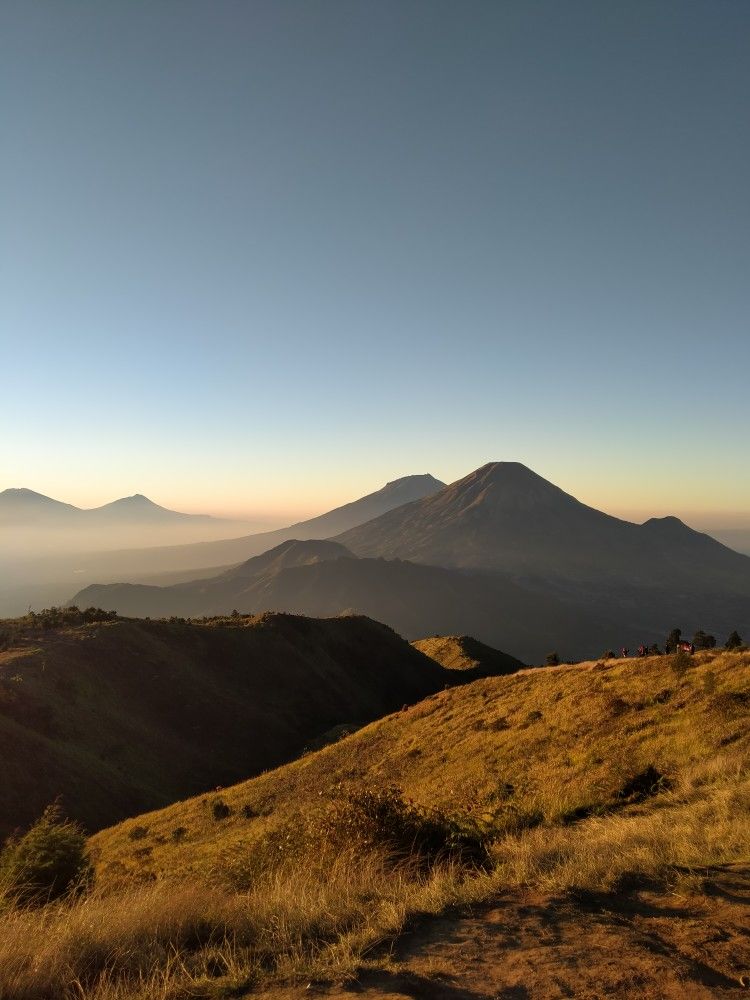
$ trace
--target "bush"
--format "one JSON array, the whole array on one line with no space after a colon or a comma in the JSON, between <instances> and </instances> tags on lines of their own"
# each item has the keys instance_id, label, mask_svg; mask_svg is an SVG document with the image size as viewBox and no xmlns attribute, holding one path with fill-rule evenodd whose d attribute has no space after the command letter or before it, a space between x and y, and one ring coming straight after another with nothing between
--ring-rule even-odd
<instances>
[{"instance_id":1,"label":"bush","mask_svg":"<svg viewBox=\"0 0 750 1000\"><path fill-rule=\"evenodd\" d=\"M231 807L227 804L220 797L212 801L211 809L214 820L219 821L228 818L232 812Z\"/></svg>"},{"instance_id":2,"label":"bush","mask_svg":"<svg viewBox=\"0 0 750 1000\"><path fill-rule=\"evenodd\" d=\"M77 824L64 819L60 806L55 804L47 807L39 820L23 836L8 839L0 855L0 871L12 894L21 902L44 902L85 886L93 880L93 870L87 854L85 834Z\"/></svg>"},{"instance_id":3,"label":"bush","mask_svg":"<svg viewBox=\"0 0 750 1000\"><path fill-rule=\"evenodd\" d=\"M559 665L560 661L559 655L555 651L546 655L546 666L554 666Z\"/></svg>"},{"instance_id":4,"label":"bush","mask_svg":"<svg viewBox=\"0 0 750 1000\"><path fill-rule=\"evenodd\" d=\"M740 648L743 644L742 639L736 630L734 630L727 639L725 646L726 649L735 649Z\"/></svg>"},{"instance_id":5,"label":"bush","mask_svg":"<svg viewBox=\"0 0 750 1000\"><path fill-rule=\"evenodd\" d=\"M682 679L691 664L690 656L683 649L679 648L672 656L670 665L673 672L678 680Z\"/></svg>"},{"instance_id":6,"label":"bush","mask_svg":"<svg viewBox=\"0 0 750 1000\"><path fill-rule=\"evenodd\" d=\"M442 859L449 858L481 866L488 864L486 838L474 821L465 816L451 815L440 809L423 807L404 799L400 789L394 786L383 789L354 791L335 801L319 822L319 829L315 833L329 844L345 846L354 843L367 847L384 848L398 858L408 857L432 864Z\"/></svg>"}]
</instances>

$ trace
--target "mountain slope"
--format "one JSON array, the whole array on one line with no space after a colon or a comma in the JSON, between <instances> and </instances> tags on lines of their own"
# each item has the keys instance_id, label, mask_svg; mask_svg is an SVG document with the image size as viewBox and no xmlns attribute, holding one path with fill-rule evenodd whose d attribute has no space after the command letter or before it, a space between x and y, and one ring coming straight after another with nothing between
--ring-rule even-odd
<instances>
[{"instance_id":1,"label":"mountain slope","mask_svg":"<svg viewBox=\"0 0 750 1000\"><path fill-rule=\"evenodd\" d=\"M423 563L499 573L534 590L557 596L576 608L613 616L636 630L662 632L678 622L720 633L750 626L750 559L671 517L652 519L641 525L623 521L586 506L518 463L490 463L432 497L393 511L336 538L359 556L407 559Z\"/></svg>"},{"instance_id":2,"label":"mountain slope","mask_svg":"<svg viewBox=\"0 0 750 1000\"><path fill-rule=\"evenodd\" d=\"M604 996L673 999L742 995L750 957L747 937L750 825L748 654L700 654L686 673L674 672L672 657L577 665L484 679L427 698L325 748L252 780L131 819L90 839L98 889L71 904L0 914L0 991L11 1000L66 995L72 979L81 997L122 996L250 995L287 1000L311 992L339 1000L356 994L374 997ZM425 855L425 837L483 836L487 848L482 869Z\"/></svg>"},{"instance_id":3,"label":"mountain slope","mask_svg":"<svg viewBox=\"0 0 750 1000\"><path fill-rule=\"evenodd\" d=\"M290 539L329 538L396 507L428 495L444 486L430 475L415 475L393 481L378 491L312 519L277 530L221 540L93 553L81 557L77 562L78 584L83 580L129 580L149 574L195 570L194 580L200 577L202 568L228 567L262 553Z\"/></svg>"},{"instance_id":4,"label":"mountain slope","mask_svg":"<svg viewBox=\"0 0 750 1000\"><path fill-rule=\"evenodd\" d=\"M677 575L700 577L750 595L750 560L672 517L649 520L643 526L624 521L584 505L521 464L512 462L494 462L486 465L438 493L408 507L397 509L336 538L358 555L409 559L436 565L493 570L528 578L556 577L572 581L612 581L642 584L673 583Z\"/></svg>"},{"instance_id":5,"label":"mountain slope","mask_svg":"<svg viewBox=\"0 0 750 1000\"><path fill-rule=\"evenodd\" d=\"M91 586L78 593L72 602L79 607L100 606L117 610L120 614L151 617L227 614L235 608L245 613L278 609L322 618L352 611L386 622L400 634L411 639L437 634L472 634L487 643L509 650L530 662L538 662L554 648L564 655L592 654L619 640L631 642L641 634L636 629L628 634L622 621L614 616L571 607L553 595L534 592L498 575L466 572L396 560L356 559L335 542L288 542L216 578L160 588L125 584ZM647 634L649 642L658 637Z\"/></svg>"},{"instance_id":6,"label":"mountain slope","mask_svg":"<svg viewBox=\"0 0 750 1000\"><path fill-rule=\"evenodd\" d=\"M148 816L153 851L147 864L152 872L173 876L207 867L220 855L226 864L238 863L291 817L319 809L321 797L337 797L348 788L398 787L419 803L455 811L468 807L479 816L492 817L499 831L520 832L528 825L532 838L540 833L538 849L554 834L561 851L544 860L564 878L612 880L622 869L607 873L619 846L616 840L600 859L575 857L576 831L568 825L594 813L592 837L602 825L601 815L630 809L635 830L651 798L676 814L687 803L706 802L715 787L742 785L747 803L747 762L750 751L750 652L697 654L688 673L676 677L668 656L530 670L508 676L487 678L439 692L406 710L382 718L333 745L221 792L232 814L225 825L212 822L204 802L194 798ZM142 866L128 835L135 819L95 836L102 869L116 860L133 873ZM176 846L158 839L179 824L187 831L186 843ZM747 816L738 798L737 833L750 838ZM499 864L514 856L513 841L500 844ZM642 837L633 843L634 857L642 864L647 842ZM523 870L505 869L507 878L523 878ZM241 809L246 806L257 819L247 824ZM562 848L562 835L571 839L571 849ZM524 862L520 844L517 864Z\"/></svg>"},{"instance_id":7,"label":"mountain slope","mask_svg":"<svg viewBox=\"0 0 750 1000\"><path fill-rule=\"evenodd\" d=\"M1 526L41 522L48 520L60 521L73 519L82 512L72 505L58 501L33 491L25 488L10 488L0 492L0 522Z\"/></svg>"},{"instance_id":8,"label":"mountain slope","mask_svg":"<svg viewBox=\"0 0 750 1000\"><path fill-rule=\"evenodd\" d=\"M369 720L444 686L446 673L383 626L362 617L317 621L278 614L204 626L118 620L49 631L21 622L14 644L0 653L0 750L3 760L3 780L0 784L0 834L30 821L61 793L68 813L93 828L276 765L296 755L311 740L340 723Z\"/></svg>"}]
</instances>

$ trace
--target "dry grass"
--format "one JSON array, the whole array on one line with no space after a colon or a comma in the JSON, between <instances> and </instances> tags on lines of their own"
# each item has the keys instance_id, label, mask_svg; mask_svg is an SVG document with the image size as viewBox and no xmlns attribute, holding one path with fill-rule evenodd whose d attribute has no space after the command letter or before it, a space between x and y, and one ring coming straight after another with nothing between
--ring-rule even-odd
<instances>
[{"instance_id":1,"label":"dry grass","mask_svg":"<svg viewBox=\"0 0 750 1000\"><path fill-rule=\"evenodd\" d=\"M42 1000L46 998L91 998L112 1000L116 997L213 997L225 992L279 979L294 982L321 974L347 976L370 946L400 930L407 916L416 912L437 912L460 896L460 877L449 865L425 875L407 864L394 866L377 854L358 856L345 852L334 858L282 866L264 875L248 892L237 892L222 884L160 882L109 894L98 891L75 903L5 912L0 941L0 996L9 1000Z\"/></svg>"},{"instance_id":2,"label":"dry grass","mask_svg":"<svg viewBox=\"0 0 750 1000\"><path fill-rule=\"evenodd\" d=\"M415 914L438 912L453 903L481 900L508 886L532 886L555 893L569 889L610 890L632 875L676 879L711 865L750 859L750 656L746 652L698 655L682 678L673 673L668 658L571 666L482 681L443 693L377 723L316 754L220 793L231 812L215 820L211 795L185 802L102 832L91 840L100 878L97 892L74 904L4 913L0 930L0 997L7 1000L217 997L272 982L349 976L372 947L395 933ZM324 807L328 789L338 781L346 788L396 781L423 804L470 808L495 836L492 872L471 874L445 864L421 873L415 865L390 865L382 855L314 851L301 855L285 847L284 830ZM617 798L629 779L649 765L668 777L670 782L639 801Z\"/></svg>"}]
</instances>

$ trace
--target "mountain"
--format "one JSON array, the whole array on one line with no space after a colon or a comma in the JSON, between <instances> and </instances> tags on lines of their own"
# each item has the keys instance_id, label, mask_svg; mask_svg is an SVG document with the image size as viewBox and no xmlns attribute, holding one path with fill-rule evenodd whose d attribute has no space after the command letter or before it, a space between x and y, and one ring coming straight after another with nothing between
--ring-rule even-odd
<instances>
[{"instance_id":1,"label":"mountain","mask_svg":"<svg viewBox=\"0 0 750 1000\"><path fill-rule=\"evenodd\" d=\"M495 676L513 673L525 667L524 663L514 657L500 651L470 636L439 636L413 641L412 645L421 652L433 659L447 670L460 671L466 680L473 680L479 677Z\"/></svg>"},{"instance_id":2,"label":"mountain","mask_svg":"<svg viewBox=\"0 0 750 1000\"><path fill-rule=\"evenodd\" d=\"M246 614L276 609L324 618L352 611L387 623L402 635L413 640L438 633L473 634L485 641L510 650L530 662L539 662L551 649L577 656L596 653L616 641L644 641L637 631L625 633L618 617L571 607L554 596L532 591L498 575L448 569L396 560L354 558L339 542L310 540L287 542L217 577L162 588L127 584L93 585L77 593L71 602L80 607L98 606L117 610L120 615L159 617L229 614L234 608Z\"/></svg>"},{"instance_id":3,"label":"mountain","mask_svg":"<svg viewBox=\"0 0 750 1000\"><path fill-rule=\"evenodd\" d=\"M641 525L624 521L585 505L518 462L492 462L422 501L390 512L336 538L358 555L408 559L435 565L491 570L529 578L558 577L567 580L626 580L639 583L672 582L676 574L710 575L712 583L733 584L750 596L750 560L683 524L676 517L654 518Z\"/></svg>"},{"instance_id":4,"label":"mountain","mask_svg":"<svg viewBox=\"0 0 750 1000\"><path fill-rule=\"evenodd\" d=\"M111 567L119 566L127 573L136 567L138 573L172 571L221 566L240 562L267 551L285 541L330 538L379 516L393 509L429 496L442 489L445 485L428 474L408 476L388 483L380 490L306 521L298 522L286 528L223 540L100 554L98 561ZM109 568L108 573L115 572L114 568Z\"/></svg>"},{"instance_id":5,"label":"mountain","mask_svg":"<svg viewBox=\"0 0 750 1000\"><path fill-rule=\"evenodd\" d=\"M286 549L280 572L267 573L266 564L251 561L240 572L241 586L231 574L162 588L118 585L88 588L75 595L75 604L114 607L121 613L139 615L197 615L279 608L314 615L336 614L351 608L385 622L412 640L431 635L468 634L533 663L552 651L577 659L609 649L660 641L676 625L691 633L700 627L720 640L736 627L742 635L750 631L750 559L693 530L674 517L654 518L639 526L590 508L518 463L492 463L434 494L398 507L332 539L347 550Z\"/></svg>"},{"instance_id":6,"label":"mountain","mask_svg":"<svg viewBox=\"0 0 750 1000\"><path fill-rule=\"evenodd\" d=\"M156 504L148 498L139 493L135 495L119 499L102 506L84 511L88 519L115 523L119 521L152 523L157 522L189 519L193 521L211 521L215 519L208 515L187 514L170 510Z\"/></svg>"},{"instance_id":7,"label":"mountain","mask_svg":"<svg viewBox=\"0 0 750 1000\"><path fill-rule=\"evenodd\" d=\"M0 525L13 525L49 521L57 521L75 518L81 513L80 509L69 504L58 501L25 488L11 488L0 492Z\"/></svg>"},{"instance_id":8,"label":"mountain","mask_svg":"<svg viewBox=\"0 0 750 1000\"><path fill-rule=\"evenodd\" d=\"M269 768L294 757L311 741L340 723L369 721L444 687L448 674L384 626L359 616L321 621L270 613L258 618L203 625L120 620L49 629L25 621L0 623L7 649L0 650L0 751L3 761L3 780L0 784L0 834L34 819L48 803L61 794L67 811L92 829Z\"/></svg>"},{"instance_id":9,"label":"mountain","mask_svg":"<svg viewBox=\"0 0 750 1000\"><path fill-rule=\"evenodd\" d=\"M85 509L61 502L27 489L6 489L0 493L0 526L44 525L85 527L106 525L117 526L124 524L170 522L187 520L194 521L213 521L208 515L193 515L172 511L160 506L141 494L119 499L97 508Z\"/></svg>"},{"instance_id":10,"label":"mountain","mask_svg":"<svg viewBox=\"0 0 750 1000\"><path fill-rule=\"evenodd\" d=\"M414 475L390 482L380 490L307 521L303 521L286 528L218 539L168 545L156 544L116 548L119 536L113 532L109 545L99 545L97 551L77 551L73 548L64 554L22 559L20 555L0 568L13 578L19 597L13 602L12 593L6 596L0 591L0 614L18 614L34 601L35 591L49 582L55 583L57 596L51 603L63 603L75 588L87 581L127 581L151 583L150 577L158 577L154 582L171 582L218 574L229 567L268 550L289 539L327 538L357 525L392 508L425 496L444 486L430 475ZM210 524L218 528L231 526L231 522L211 519L205 526L200 521L201 531ZM161 522L154 522L161 531Z\"/></svg>"},{"instance_id":11,"label":"mountain","mask_svg":"<svg viewBox=\"0 0 750 1000\"><path fill-rule=\"evenodd\" d=\"M576 606L605 611L644 630L663 630L668 622L705 621L712 630L725 631L735 620L746 628L750 622L750 559L682 523L676 517L654 518L640 525L615 518L585 505L519 463L495 462L484 466L431 497L391 512L335 538L359 556L406 559L428 564L498 573L534 590L553 593Z\"/></svg>"}]
</instances>

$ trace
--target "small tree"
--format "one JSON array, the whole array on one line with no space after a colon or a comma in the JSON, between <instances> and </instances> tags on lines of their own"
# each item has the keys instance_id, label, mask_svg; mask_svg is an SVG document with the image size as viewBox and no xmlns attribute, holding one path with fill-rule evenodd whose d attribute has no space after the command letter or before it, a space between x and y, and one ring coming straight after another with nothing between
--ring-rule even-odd
<instances>
[{"instance_id":1,"label":"small tree","mask_svg":"<svg viewBox=\"0 0 750 1000\"><path fill-rule=\"evenodd\" d=\"M665 651L667 654L675 652L681 640L681 628L675 628L670 632L665 644Z\"/></svg>"},{"instance_id":2,"label":"small tree","mask_svg":"<svg viewBox=\"0 0 750 1000\"><path fill-rule=\"evenodd\" d=\"M710 649L716 647L716 640L714 636L706 634L703 630L698 630L693 637L693 646L697 649Z\"/></svg>"},{"instance_id":3,"label":"small tree","mask_svg":"<svg viewBox=\"0 0 750 1000\"><path fill-rule=\"evenodd\" d=\"M734 630L727 639L725 646L726 649L737 649L743 645L742 639L736 630Z\"/></svg>"},{"instance_id":4,"label":"small tree","mask_svg":"<svg viewBox=\"0 0 750 1000\"><path fill-rule=\"evenodd\" d=\"M552 652L546 655L546 665L550 666L554 666L559 665L560 661L559 656L557 652Z\"/></svg>"},{"instance_id":5,"label":"small tree","mask_svg":"<svg viewBox=\"0 0 750 1000\"><path fill-rule=\"evenodd\" d=\"M87 854L85 834L78 825L65 819L58 803L47 807L39 820L21 837L9 839L0 853L0 870L12 892L21 902L40 902L59 897L90 882L93 876L93 870Z\"/></svg>"}]
</instances>

